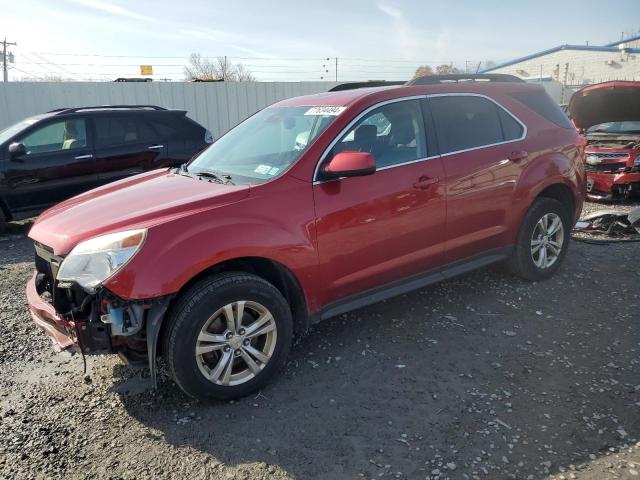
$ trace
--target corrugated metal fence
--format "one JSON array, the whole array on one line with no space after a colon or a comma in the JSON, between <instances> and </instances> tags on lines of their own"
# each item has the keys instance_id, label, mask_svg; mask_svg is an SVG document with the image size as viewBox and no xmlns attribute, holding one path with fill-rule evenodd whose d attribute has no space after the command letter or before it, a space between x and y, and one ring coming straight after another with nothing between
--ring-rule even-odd
<instances>
[{"instance_id":1,"label":"corrugated metal fence","mask_svg":"<svg viewBox=\"0 0 640 480\"><path fill-rule=\"evenodd\" d=\"M188 82L135 83L79 82L8 82L0 84L0 130L26 117L63 107L69 107L126 104L150 104L168 108L187 110L189 116L211 130L216 138L223 134L242 120L264 107L280 100L296 96L324 92L337 84L333 82L230 82L226 83Z\"/></svg>"}]
</instances>

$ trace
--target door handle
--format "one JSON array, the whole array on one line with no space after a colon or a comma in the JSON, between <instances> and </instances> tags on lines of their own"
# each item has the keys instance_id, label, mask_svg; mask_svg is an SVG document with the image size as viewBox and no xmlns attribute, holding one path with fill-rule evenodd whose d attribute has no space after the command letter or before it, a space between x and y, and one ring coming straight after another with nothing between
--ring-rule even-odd
<instances>
[{"instance_id":1,"label":"door handle","mask_svg":"<svg viewBox=\"0 0 640 480\"><path fill-rule=\"evenodd\" d=\"M77 160L80 160L93 158L93 155L91 154L84 154L86 155L81 155L73 157Z\"/></svg>"},{"instance_id":2,"label":"door handle","mask_svg":"<svg viewBox=\"0 0 640 480\"><path fill-rule=\"evenodd\" d=\"M430 186L435 184L439 182L439 178L437 177L433 177L421 176L417 182L413 184L413 187L418 189L425 190L429 188Z\"/></svg>"},{"instance_id":3,"label":"door handle","mask_svg":"<svg viewBox=\"0 0 640 480\"><path fill-rule=\"evenodd\" d=\"M514 151L509 154L508 159L509 160L516 163L525 159L528 157L528 152L524 151Z\"/></svg>"},{"instance_id":4,"label":"door handle","mask_svg":"<svg viewBox=\"0 0 640 480\"><path fill-rule=\"evenodd\" d=\"M159 150L165 147L164 146L159 144L157 145L153 145L148 147L149 150Z\"/></svg>"}]
</instances>

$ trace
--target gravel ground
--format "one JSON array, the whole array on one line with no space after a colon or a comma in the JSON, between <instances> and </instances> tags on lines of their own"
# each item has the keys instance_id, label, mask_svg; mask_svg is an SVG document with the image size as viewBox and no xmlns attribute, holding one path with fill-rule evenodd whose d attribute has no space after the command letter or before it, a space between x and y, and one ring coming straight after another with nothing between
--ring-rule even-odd
<instances>
[{"instance_id":1,"label":"gravel ground","mask_svg":"<svg viewBox=\"0 0 640 480\"><path fill-rule=\"evenodd\" d=\"M163 374L159 391L150 390L147 372L126 367L113 357L90 357L86 377L82 370L82 359L53 353L49 340L32 325L25 307L24 286L32 270L32 246L24 236L28 223L0 239L0 478L89 478L340 479L345 478L458 479L640 479L640 272L638 265L639 244L591 245L573 242L565 264L553 279L533 285L511 277L495 266L324 322L299 341L282 376L259 394L234 402L205 405L189 400Z\"/></svg>"}]
</instances>

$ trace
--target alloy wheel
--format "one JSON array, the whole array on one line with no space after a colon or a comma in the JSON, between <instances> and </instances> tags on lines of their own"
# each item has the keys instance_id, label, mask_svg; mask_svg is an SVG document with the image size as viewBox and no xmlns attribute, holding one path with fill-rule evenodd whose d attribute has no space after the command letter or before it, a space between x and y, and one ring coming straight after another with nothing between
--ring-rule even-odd
<instances>
[{"instance_id":1,"label":"alloy wheel","mask_svg":"<svg viewBox=\"0 0 640 480\"><path fill-rule=\"evenodd\" d=\"M269 310L259 303L251 301L237 301L226 305L215 312L204 324L198 336L195 348L195 357L201 373L210 381L218 385L231 386L242 384L252 379L264 369L273 355L277 340L277 331L275 319Z\"/></svg>"},{"instance_id":2,"label":"alloy wheel","mask_svg":"<svg viewBox=\"0 0 640 480\"><path fill-rule=\"evenodd\" d=\"M561 254L564 241L564 227L561 217L555 213L547 213L537 222L532 233L531 244L531 256L535 264L538 268L545 269L550 267L555 264Z\"/></svg>"}]
</instances>

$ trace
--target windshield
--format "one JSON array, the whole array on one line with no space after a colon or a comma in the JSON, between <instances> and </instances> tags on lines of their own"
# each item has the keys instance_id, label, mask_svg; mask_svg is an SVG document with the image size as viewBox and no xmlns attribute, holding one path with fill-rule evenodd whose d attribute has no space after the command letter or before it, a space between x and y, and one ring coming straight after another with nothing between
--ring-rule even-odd
<instances>
[{"instance_id":1,"label":"windshield","mask_svg":"<svg viewBox=\"0 0 640 480\"><path fill-rule=\"evenodd\" d=\"M30 117L6 128L0 131L0 144L4 143L18 133L33 124L40 119L37 117Z\"/></svg>"},{"instance_id":2,"label":"windshield","mask_svg":"<svg viewBox=\"0 0 640 480\"><path fill-rule=\"evenodd\" d=\"M259 112L234 128L214 143L189 164L188 171L195 174L206 172L231 177L232 183L262 183L278 176L297 160L308 146L344 109L343 107L307 107L278 107L268 108Z\"/></svg>"},{"instance_id":3,"label":"windshield","mask_svg":"<svg viewBox=\"0 0 640 480\"><path fill-rule=\"evenodd\" d=\"M617 133L621 134L626 133L640 133L640 121L624 121L622 122L609 122L596 125L589 128L586 132L593 133L597 132L610 133Z\"/></svg>"}]
</instances>

